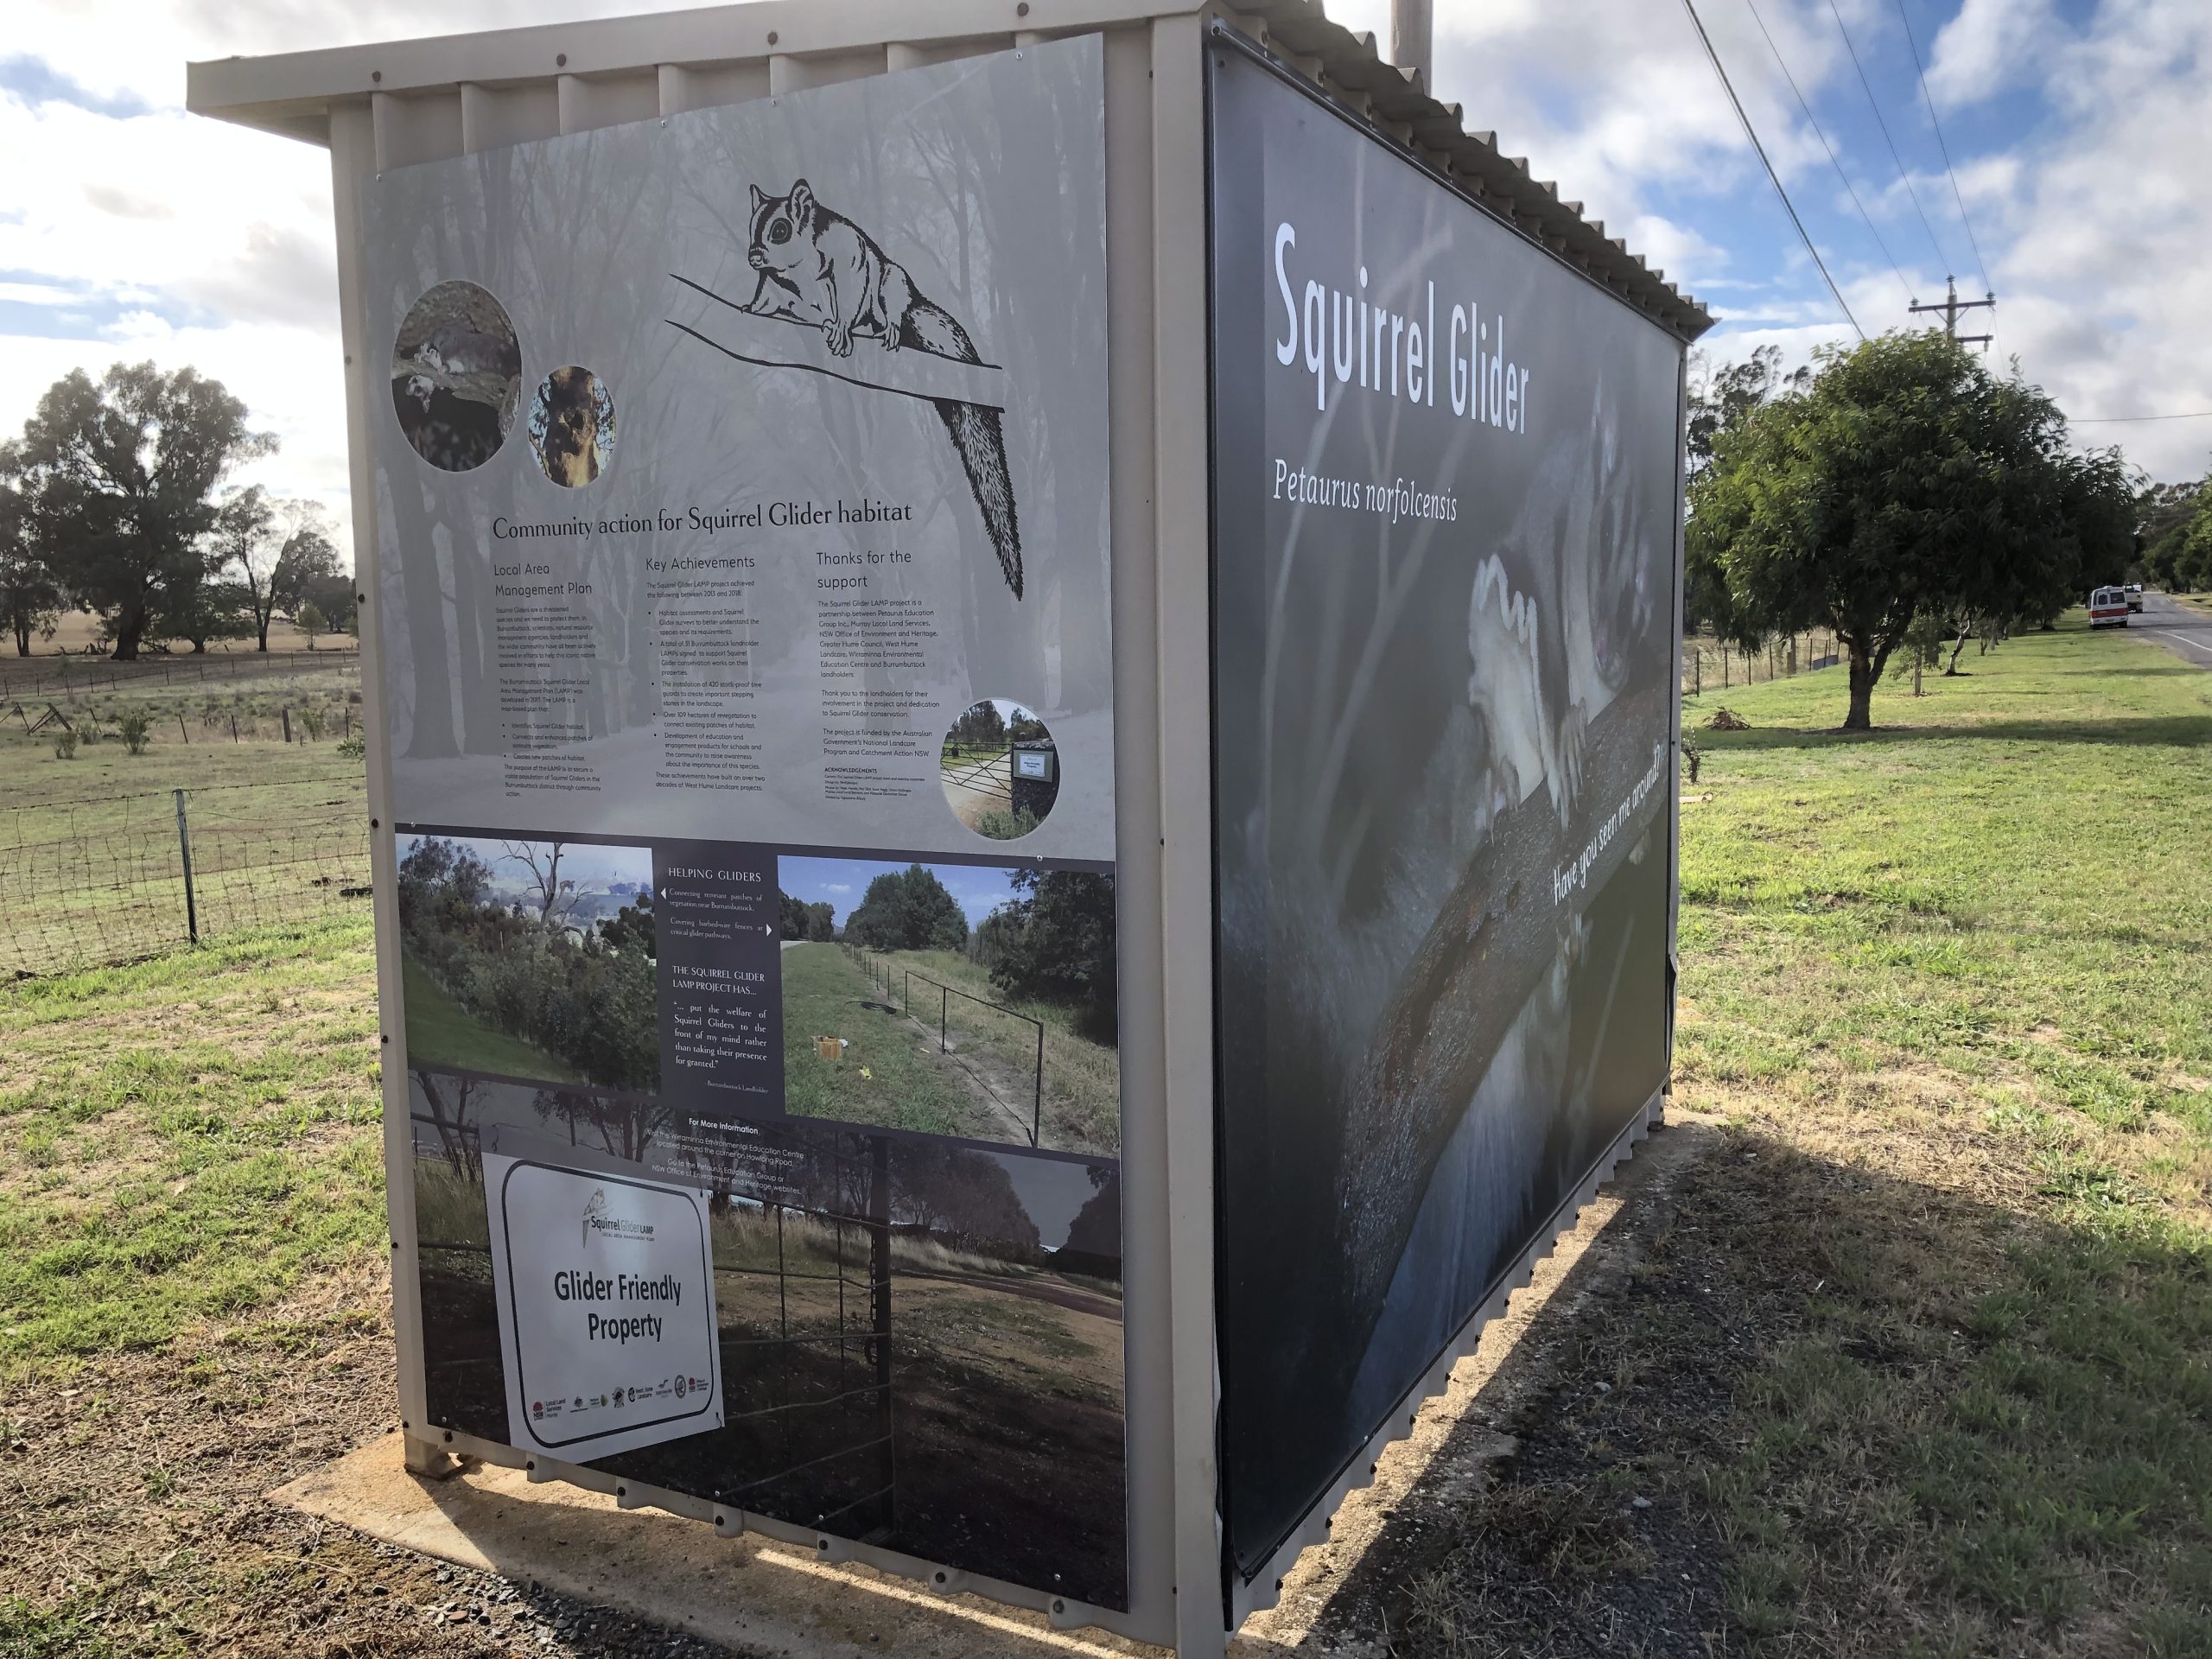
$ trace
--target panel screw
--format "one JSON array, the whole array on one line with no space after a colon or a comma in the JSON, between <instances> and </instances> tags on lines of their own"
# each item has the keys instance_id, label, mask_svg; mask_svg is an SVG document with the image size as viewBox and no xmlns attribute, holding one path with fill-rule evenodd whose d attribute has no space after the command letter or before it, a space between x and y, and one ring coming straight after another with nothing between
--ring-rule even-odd
<instances>
[{"instance_id":1,"label":"panel screw","mask_svg":"<svg viewBox=\"0 0 2212 1659\"><path fill-rule=\"evenodd\" d=\"M776 45L779 41L779 36L778 31L771 30L766 34L766 43L771 46Z\"/></svg>"},{"instance_id":2,"label":"panel screw","mask_svg":"<svg viewBox=\"0 0 2212 1659\"><path fill-rule=\"evenodd\" d=\"M1030 11L1030 6L1027 0L1023 0L1017 5L1016 11L1018 17L1027 17Z\"/></svg>"},{"instance_id":3,"label":"panel screw","mask_svg":"<svg viewBox=\"0 0 2212 1659\"><path fill-rule=\"evenodd\" d=\"M374 830L379 827L379 821L372 817L371 823L372 830Z\"/></svg>"},{"instance_id":4,"label":"panel screw","mask_svg":"<svg viewBox=\"0 0 2212 1659\"><path fill-rule=\"evenodd\" d=\"M569 60L566 53L556 54L556 67L564 67Z\"/></svg>"},{"instance_id":5,"label":"panel screw","mask_svg":"<svg viewBox=\"0 0 2212 1659\"><path fill-rule=\"evenodd\" d=\"M372 72L372 80L375 83L380 83L383 78L381 70L377 70Z\"/></svg>"}]
</instances>

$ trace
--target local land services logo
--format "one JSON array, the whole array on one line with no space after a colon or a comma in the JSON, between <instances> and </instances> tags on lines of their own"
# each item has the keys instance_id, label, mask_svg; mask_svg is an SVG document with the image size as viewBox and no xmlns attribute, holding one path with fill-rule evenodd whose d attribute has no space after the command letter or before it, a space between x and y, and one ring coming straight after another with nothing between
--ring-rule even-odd
<instances>
[{"instance_id":1,"label":"local land services logo","mask_svg":"<svg viewBox=\"0 0 2212 1659\"><path fill-rule=\"evenodd\" d=\"M588 1244L594 1235L610 1236L617 1238L649 1241L655 1236L653 1225L611 1215L605 1189L595 1189L584 1207L582 1218L582 1243Z\"/></svg>"}]
</instances>

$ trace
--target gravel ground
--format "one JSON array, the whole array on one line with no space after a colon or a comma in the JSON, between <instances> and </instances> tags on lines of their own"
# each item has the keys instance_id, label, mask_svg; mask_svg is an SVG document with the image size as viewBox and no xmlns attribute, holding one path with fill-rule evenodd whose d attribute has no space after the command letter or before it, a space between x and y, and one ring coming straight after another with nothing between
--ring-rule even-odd
<instances>
[{"instance_id":1,"label":"gravel ground","mask_svg":"<svg viewBox=\"0 0 2212 1659\"><path fill-rule=\"evenodd\" d=\"M455 1659L464 1656L571 1656L580 1659L718 1659L732 1650L654 1624L373 1541L265 1502L266 1492L383 1432L395 1432L394 1363L383 1283L362 1277L320 1287L315 1305L289 1306L281 1319L153 1353L104 1357L59 1378L16 1380L0 1396L0 1513L8 1518L8 1545L0 1554L0 1655L8 1659L167 1659L168 1656L251 1656L254 1659Z\"/></svg>"}]
</instances>

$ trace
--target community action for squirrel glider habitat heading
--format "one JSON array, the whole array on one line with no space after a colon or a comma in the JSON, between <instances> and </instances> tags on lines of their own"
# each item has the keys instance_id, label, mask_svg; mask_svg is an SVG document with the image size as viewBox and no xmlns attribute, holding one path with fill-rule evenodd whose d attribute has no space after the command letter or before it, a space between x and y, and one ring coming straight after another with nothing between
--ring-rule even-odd
<instances>
[{"instance_id":1,"label":"community action for squirrel glider habitat heading","mask_svg":"<svg viewBox=\"0 0 2212 1659\"><path fill-rule=\"evenodd\" d=\"M1284 312L1284 335L1274 342L1276 359L1283 366L1299 366L1315 376L1316 410L1324 409L1329 376L1376 391L1433 408L1436 403L1436 357L1440 348L1448 366L1451 412L1515 433L1526 431L1531 372L1507 359L1505 316L1485 319L1476 302L1451 304L1447 339L1439 341L1436 323L1436 283L1427 281L1421 316L1396 314L1364 298L1370 275L1364 264L1357 270L1357 293L1332 289L1312 278L1294 288L1287 257L1298 244L1295 226L1287 220L1279 223L1274 235L1274 269Z\"/></svg>"}]
</instances>

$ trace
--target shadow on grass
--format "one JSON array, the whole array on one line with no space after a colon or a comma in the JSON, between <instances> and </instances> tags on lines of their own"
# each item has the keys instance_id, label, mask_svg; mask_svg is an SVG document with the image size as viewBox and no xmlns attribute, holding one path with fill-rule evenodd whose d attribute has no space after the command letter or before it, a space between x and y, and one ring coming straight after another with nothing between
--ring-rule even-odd
<instances>
[{"instance_id":1,"label":"shadow on grass","mask_svg":"<svg viewBox=\"0 0 2212 1659\"><path fill-rule=\"evenodd\" d=\"M2202 1240L2165 1236L2109 1171L2068 1166L2047 1171L2042 1219L1910 1178L1914 1158L1943 1159L1942 1141L1911 1142L1885 1173L1811 1156L1757 1132L1694 1130L1715 1142L1662 1203L1627 1208L1569 1275L1376 1539L1336 1585L1315 1632L1323 1638L1384 1639L1395 1653L1446 1656L1812 1652L2055 1655L2116 1637L2129 1653L2202 1653L2212 1638L2212 1251Z\"/></svg>"},{"instance_id":2,"label":"shadow on grass","mask_svg":"<svg viewBox=\"0 0 2212 1659\"><path fill-rule=\"evenodd\" d=\"M1686 721L1686 734L1708 750L1766 750L1802 747L1873 747L1906 743L1968 741L2193 748L2212 745L2212 715L2113 719L2109 721L1994 721L1941 725L1879 724L1872 731L1854 732L1834 728L1756 726L1744 731L1713 731L1695 721Z\"/></svg>"}]
</instances>

